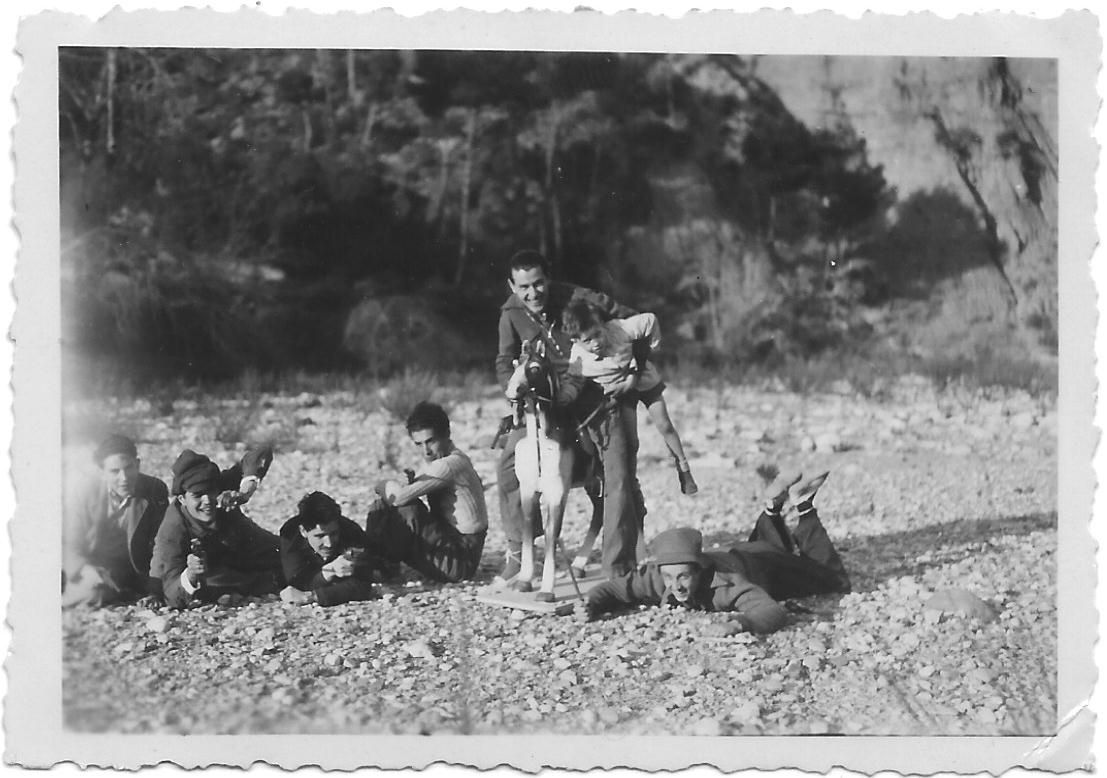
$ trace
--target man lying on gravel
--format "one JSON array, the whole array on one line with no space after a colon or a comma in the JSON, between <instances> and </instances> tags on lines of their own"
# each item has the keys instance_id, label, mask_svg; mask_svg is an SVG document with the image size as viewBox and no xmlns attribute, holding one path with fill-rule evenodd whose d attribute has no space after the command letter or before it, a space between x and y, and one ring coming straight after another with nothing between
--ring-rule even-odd
<instances>
[{"instance_id":1,"label":"man lying on gravel","mask_svg":"<svg viewBox=\"0 0 1107 778\"><path fill-rule=\"evenodd\" d=\"M194 602L210 602L227 595L233 600L244 596L276 593L281 588L280 563L277 537L259 527L242 512L239 505L248 500L273 461L271 447L249 450L240 464L222 472L208 457L189 450L182 452L173 465L172 499L155 539L150 574L161 579L167 604L180 609Z\"/></svg>"},{"instance_id":2,"label":"man lying on gravel","mask_svg":"<svg viewBox=\"0 0 1107 778\"><path fill-rule=\"evenodd\" d=\"M72 498L66 509L64 526L63 607L84 604L96 606L148 596L161 598L161 582L150 576L150 562L156 533L162 522L168 503L167 488L161 480L142 473L135 443L124 435L112 434L99 443L92 456L100 471L96 478L83 486Z\"/></svg>"},{"instance_id":3,"label":"man lying on gravel","mask_svg":"<svg viewBox=\"0 0 1107 778\"><path fill-rule=\"evenodd\" d=\"M377 485L378 501L370 508L366 521L366 533L370 550L393 562L403 562L431 580L443 582L456 582L473 578L479 566L488 524L483 485L468 456L456 448L451 440L450 421L444 409L433 403L419 402L405 423L412 442L423 452L424 464L405 486L391 479Z\"/></svg>"},{"instance_id":4,"label":"man lying on gravel","mask_svg":"<svg viewBox=\"0 0 1107 778\"><path fill-rule=\"evenodd\" d=\"M596 586L589 593L582 614L587 621L623 606L645 604L731 613L731 622L711 625L708 634L719 636L741 632L770 633L785 625L788 611L777 601L817 594L850 591L850 581L840 558L817 515L812 500L826 478L826 472L797 487L790 502L800 514L794 534L788 531L781 512L791 489L802 479L800 475L778 477L767 490L766 504L749 539L725 552L702 552L702 533L690 528L671 529L659 534L653 541L654 561L620 578Z\"/></svg>"},{"instance_id":5,"label":"man lying on gravel","mask_svg":"<svg viewBox=\"0 0 1107 778\"><path fill-rule=\"evenodd\" d=\"M289 585L280 592L283 601L296 604L316 603L326 606L371 599L374 595L372 580L374 569L366 548L367 542L364 531L353 521L343 516L337 503L325 493L316 491L305 496L299 501L297 515L288 520L279 531L281 561L285 579Z\"/></svg>"}]
</instances>

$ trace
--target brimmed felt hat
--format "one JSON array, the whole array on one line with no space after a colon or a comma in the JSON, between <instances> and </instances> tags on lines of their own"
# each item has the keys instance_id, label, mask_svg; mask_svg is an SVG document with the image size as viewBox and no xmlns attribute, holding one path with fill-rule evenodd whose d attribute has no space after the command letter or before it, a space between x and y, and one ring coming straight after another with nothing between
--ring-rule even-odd
<instances>
[{"instance_id":1,"label":"brimmed felt hat","mask_svg":"<svg viewBox=\"0 0 1107 778\"><path fill-rule=\"evenodd\" d=\"M172 487L172 493L178 495L190 492L197 494L208 494L218 491L220 472L219 468L206 456L186 448L178 457L171 468L174 476Z\"/></svg>"},{"instance_id":2,"label":"brimmed felt hat","mask_svg":"<svg viewBox=\"0 0 1107 778\"><path fill-rule=\"evenodd\" d=\"M659 565L691 563L703 566L705 560L702 551L702 534L697 530L690 528L676 528L662 532L655 537L651 545L653 552L653 561Z\"/></svg>"}]
</instances>

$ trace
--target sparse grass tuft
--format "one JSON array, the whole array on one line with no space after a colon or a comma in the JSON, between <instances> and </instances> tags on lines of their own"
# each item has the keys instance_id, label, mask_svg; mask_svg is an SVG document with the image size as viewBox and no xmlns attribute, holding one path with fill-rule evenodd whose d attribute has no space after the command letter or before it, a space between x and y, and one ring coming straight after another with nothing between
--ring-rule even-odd
<instances>
[{"instance_id":1,"label":"sparse grass tuft","mask_svg":"<svg viewBox=\"0 0 1107 778\"><path fill-rule=\"evenodd\" d=\"M260 397L255 397L246 407L225 408L213 419L215 427L213 435L216 440L229 448L233 448L240 443L248 445L270 445L279 452L299 448L300 435L293 419L284 414L273 412L264 407Z\"/></svg>"},{"instance_id":2,"label":"sparse grass tuft","mask_svg":"<svg viewBox=\"0 0 1107 778\"><path fill-rule=\"evenodd\" d=\"M391 414L397 420L403 423L418 402L429 401L444 404L446 392L442 390L441 378L437 373L425 370L408 368L401 374L383 382L377 390L378 401L381 408Z\"/></svg>"}]
</instances>

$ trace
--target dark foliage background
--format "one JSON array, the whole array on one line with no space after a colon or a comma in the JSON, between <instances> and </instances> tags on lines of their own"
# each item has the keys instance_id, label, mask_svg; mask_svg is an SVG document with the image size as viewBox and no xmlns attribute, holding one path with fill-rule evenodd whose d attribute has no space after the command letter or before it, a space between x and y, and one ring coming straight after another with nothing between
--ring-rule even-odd
<instances>
[{"instance_id":1,"label":"dark foliage background","mask_svg":"<svg viewBox=\"0 0 1107 778\"><path fill-rule=\"evenodd\" d=\"M436 368L490 367L498 307L505 295L504 262L519 247L536 247L550 258L558 277L606 290L627 303L661 315L670 359L773 367L843 353L972 367L988 360L1050 370L1056 350L1056 234L1055 65L1049 61L884 59L864 66L867 108L850 102L829 58L745 58L730 56L503 52L65 48L59 52L64 336L71 378L87 381L230 378L248 370L366 370L384 376L407 364ZM936 172L892 182L857 125L873 104L881 107L880 131L922 139L897 152ZM784 90L819 107L817 123L799 119L780 97Z\"/></svg>"}]
</instances>

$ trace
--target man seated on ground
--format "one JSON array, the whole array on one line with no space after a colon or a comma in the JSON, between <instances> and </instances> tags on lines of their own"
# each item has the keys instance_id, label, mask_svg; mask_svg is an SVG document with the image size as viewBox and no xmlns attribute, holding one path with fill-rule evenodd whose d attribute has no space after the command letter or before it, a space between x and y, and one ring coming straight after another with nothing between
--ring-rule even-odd
<instances>
[{"instance_id":1,"label":"man seated on ground","mask_svg":"<svg viewBox=\"0 0 1107 778\"><path fill-rule=\"evenodd\" d=\"M407 433L423 455L424 464L406 485L390 479L377 484L378 499L367 515L366 532L370 548L392 562L403 562L431 580L451 583L470 579L477 573L487 530L487 515L483 485L468 456L453 445L448 415L443 408L431 402L419 402L406 421Z\"/></svg>"},{"instance_id":2,"label":"man seated on ground","mask_svg":"<svg viewBox=\"0 0 1107 778\"><path fill-rule=\"evenodd\" d=\"M800 475L779 477L768 489L766 507L760 515L748 542L738 544L726 552L702 552L702 533L689 527L662 531L653 541L654 560L639 570L591 589L584 605L584 618L591 619L625 605L644 604L677 606L697 610L731 613L731 622L711 625L707 634L726 635L739 632L770 633L784 626L788 611L777 601L817 594L850 591L850 582L841 560L818 517L812 500L828 474L824 473L797 487L791 501L800 515L794 533L788 533L781 512L791 487L799 482Z\"/></svg>"},{"instance_id":3,"label":"man seated on ground","mask_svg":"<svg viewBox=\"0 0 1107 778\"><path fill-rule=\"evenodd\" d=\"M367 555L365 533L355 522L343 516L337 503L325 493L317 491L305 496L299 501L297 515L288 520L279 531L281 561L284 577L289 585L280 592L283 601L295 604L317 603L326 606L371 599L374 595L372 584L373 568L371 558Z\"/></svg>"},{"instance_id":4,"label":"man seated on ground","mask_svg":"<svg viewBox=\"0 0 1107 778\"><path fill-rule=\"evenodd\" d=\"M100 472L72 496L66 510L64 526L63 607L81 604L97 606L144 597L161 598L160 581L150 576L150 563L155 537L168 505L168 490L161 480L140 472L140 461L134 441L122 435L112 434L99 443L92 456Z\"/></svg>"},{"instance_id":5,"label":"man seated on ground","mask_svg":"<svg viewBox=\"0 0 1107 778\"><path fill-rule=\"evenodd\" d=\"M151 574L161 579L167 604L182 609L194 602L211 602L229 594L232 601L248 596L275 593L280 589L280 561L277 536L257 526L238 506L251 496L272 462L272 450L266 447L248 452L241 463L223 472L207 457L188 449L181 453L172 467L174 477L171 491L174 496L155 539Z\"/></svg>"}]
</instances>

